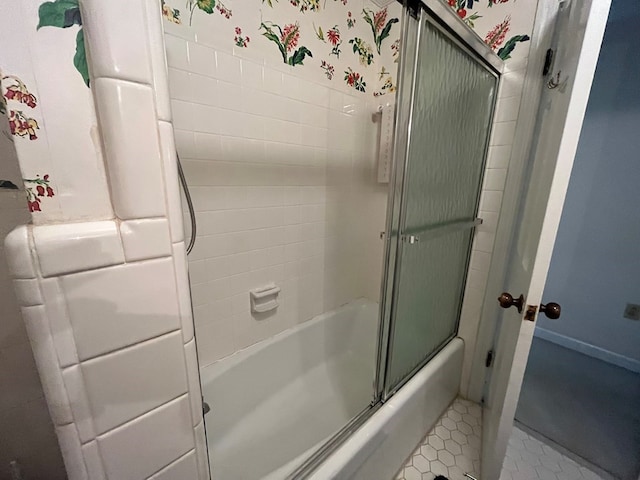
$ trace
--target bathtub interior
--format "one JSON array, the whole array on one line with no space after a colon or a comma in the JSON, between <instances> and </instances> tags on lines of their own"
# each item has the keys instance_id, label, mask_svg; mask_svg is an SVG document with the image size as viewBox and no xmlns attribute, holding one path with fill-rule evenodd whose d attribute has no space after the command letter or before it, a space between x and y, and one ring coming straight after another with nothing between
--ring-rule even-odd
<instances>
[{"instance_id":1,"label":"bathtub interior","mask_svg":"<svg viewBox=\"0 0 640 480\"><path fill-rule=\"evenodd\" d=\"M378 303L363 299L358 299L312 320L236 353L202 369L201 373L203 396L212 408L206 419L212 478L221 478L226 480L283 479L320 445L339 430L372 402L378 323Z\"/></svg>"}]
</instances>

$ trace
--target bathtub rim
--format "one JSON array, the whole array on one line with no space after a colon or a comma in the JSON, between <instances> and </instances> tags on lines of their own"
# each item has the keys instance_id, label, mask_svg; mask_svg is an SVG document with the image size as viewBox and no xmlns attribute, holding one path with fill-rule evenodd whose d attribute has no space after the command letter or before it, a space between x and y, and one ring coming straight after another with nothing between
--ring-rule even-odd
<instances>
[{"instance_id":1,"label":"bathtub rim","mask_svg":"<svg viewBox=\"0 0 640 480\"><path fill-rule=\"evenodd\" d=\"M387 437L392 433L403 434L402 429L391 430L387 427L421 413L415 405L413 409L407 408L422 395L427 395L431 387L437 387L438 380L445 385L444 389L425 409L419 429L399 440L404 446L393 459L397 461L397 468L384 478L392 478L419 442L434 424L459 393L459 383L462 373L462 364L464 353L464 341L459 337L454 337L441 347L427 363L383 403L379 401L364 411L354 421L325 443L317 453L298 469L288 476L286 480L337 480L351 477L362 467L379 453ZM369 449L368 455L358 463L358 455L366 454ZM387 435L379 442L378 437ZM389 459L385 458L384 463L389 463Z\"/></svg>"}]
</instances>

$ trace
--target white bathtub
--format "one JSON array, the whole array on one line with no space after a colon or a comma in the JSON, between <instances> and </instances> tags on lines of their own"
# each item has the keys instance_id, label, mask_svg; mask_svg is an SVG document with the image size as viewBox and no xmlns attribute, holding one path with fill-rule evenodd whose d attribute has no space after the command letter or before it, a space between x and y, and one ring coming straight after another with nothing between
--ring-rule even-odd
<instances>
[{"instance_id":1,"label":"white bathtub","mask_svg":"<svg viewBox=\"0 0 640 480\"><path fill-rule=\"evenodd\" d=\"M205 418L213 480L282 480L321 444L367 406L372 401L378 322L378 304L364 300L357 300L206 367L201 370L203 393L212 410ZM424 434L436 421L457 394L462 365L462 340L455 339L383 406L312 475L313 480L345 479L390 480Z\"/></svg>"},{"instance_id":2,"label":"white bathtub","mask_svg":"<svg viewBox=\"0 0 640 480\"><path fill-rule=\"evenodd\" d=\"M306 456L370 404L372 399L378 323L378 304L365 300L357 300L332 312L328 312L285 332L221 360L201 370L203 396L212 409L205 419L213 480L245 480L264 479L283 480Z\"/></svg>"},{"instance_id":3,"label":"white bathtub","mask_svg":"<svg viewBox=\"0 0 640 480\"><path fill-rule=\"evenodd\" d=\"M356 432L311 475L310 480L391 480L422 438L433 426L457 395L461 376L464 346L461 338L455 338L444 347L441 351L392 397Z\"/></svg>"}]
</instances>

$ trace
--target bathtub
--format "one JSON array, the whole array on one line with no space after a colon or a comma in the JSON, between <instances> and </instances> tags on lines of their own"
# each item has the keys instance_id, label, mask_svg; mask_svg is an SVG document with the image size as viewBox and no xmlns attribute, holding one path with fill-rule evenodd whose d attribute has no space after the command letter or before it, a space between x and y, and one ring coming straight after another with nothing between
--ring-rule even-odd
<instances>
[{"instance_id":1,"label":"bathtub","mask_svg":"<svg viewBox=\"0 0 640 480\"><path fill-rule=\"evenodd\" d=\"M213 479L234 480L252 480L257 479L282 480L322 443L372 402L378 325L378 303L359 299L225 358L200 370L204 400L212 407L206 418L207 438Z\"/></svg>"},{"instance_id":2,"label":"bathtub","mask_svg":"<svg viewBox=\"0 0 640 480\"><path fill-rule=\"evenodd\" d=\"M372 402L378 326L378 304L370 301L359 299L201 369L203 395L212 410L205 416L212 480L282 480L331 436ZM462 365L462 341L454 339L370 418L311 475L314 480L344 479L390 480L415 446L457 394Z\"/></svg>"}]
</instances>

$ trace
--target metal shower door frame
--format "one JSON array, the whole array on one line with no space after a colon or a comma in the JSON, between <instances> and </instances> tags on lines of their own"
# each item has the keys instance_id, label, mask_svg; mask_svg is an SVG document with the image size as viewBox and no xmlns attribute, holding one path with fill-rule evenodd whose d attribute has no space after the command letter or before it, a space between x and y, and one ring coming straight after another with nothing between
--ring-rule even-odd
<instances>
[{"instance_id":1,"label":"metal shower door frame","mask_svg":"<svg viewBox=\"0 0 640 480\"><path fill-rule=\"evenodd\" d=\"M394 139L394 152L389 186L379 314L379 324L374 393L371 403L315 452L301 465L287 476L287 480L300 480L306 478L330 455L374 414L388 397L385 391L385 379L391 329L391 314L394 283L398 255L402 253L399 238L399 223L401 211L411 123L411 110L413 103L418 51L419 30L425 15L435 25L460 46L476 58L499 78L503 68L502 60L489 48L479 36L470 30L452 9L439 0L398 0L403 6L403 24L399 70L399 80L396 105ZM409 88L409 96L403 93ZM399 103L404 101L406 105Z\"/></svg>"},{"instance_id":2,"label":"metal shower door frame","mask_svg":"<svg viewBox=\"0 0 640 480\"><path fill-rule=\"evenodd\" d=\"M421 362L397 385L389 386L388 368L393 352L393 342L397 302L396 294L401 276L401 262L404 244L400 235L406 210L407 177L406 173L409 161L409 150L415 93L417 84L420 38L427 22L437 29L489 72L496 77L497 83L490 123L492 127L500 79L503 69L503 62L480 37L468 28L452 9L439 0L410 1L405 6L405 24L403 32L400 80L397 98L394 153L388 199L382 281L380 299L380 313L374 402L384 402L400 388L438 352L452 337L448 338L436 351ZM482 175L484 175L487 154L489 145L490 128L485 147ZM479 188L476 203L476 216L481 192ZM472 230L478 223L474 222L466 227ZM470 247L467 257L467 270L471 251ZM411 31L417 33L411 38Z\"/></svg>"}]
</instances>

